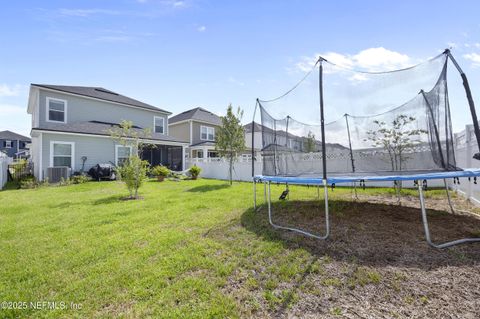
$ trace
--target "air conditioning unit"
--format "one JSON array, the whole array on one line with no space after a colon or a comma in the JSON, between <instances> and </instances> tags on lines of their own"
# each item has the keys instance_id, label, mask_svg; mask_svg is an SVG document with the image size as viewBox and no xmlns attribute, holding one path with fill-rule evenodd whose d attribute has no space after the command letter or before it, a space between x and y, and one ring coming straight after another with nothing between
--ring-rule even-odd
<instances>
[{"instance_id":1,"label":"air conditioning unit","mask_svg":"<svg viewBox=\"0 0 480 319\"><path fill-rule=\"evenodd\" d=\"M66 166L59 166L57 167L48 167L47 172L48 181L51 183L56 183L60 182L62 178L67 180L70 176L70 168Z\"/></svg>"}]
</instances>

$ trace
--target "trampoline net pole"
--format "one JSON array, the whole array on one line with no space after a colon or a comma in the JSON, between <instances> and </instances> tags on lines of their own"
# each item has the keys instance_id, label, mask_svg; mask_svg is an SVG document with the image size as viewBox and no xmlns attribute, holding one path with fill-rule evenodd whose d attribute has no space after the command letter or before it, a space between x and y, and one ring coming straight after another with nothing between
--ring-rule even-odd
<instances>
[{"instance_id":1,"label":"trampoline net pole","mask_svg":"<svg viewBox=\"0 0 480 319\"><path fill-rule=\"evenodd\" d=\"M442 150L440 137L435 119L435 116L432 108L430 103L427 98L424 91L423 92L423 88L420 92L422 95L427 106L431 119L428 123L431 123L433 127L434 131L435 137L437 141L438 150L442 166L446 169L448 169L448 168L445 164L445 163ZM448 155L448 149L447 151L447 157ZM446 113L445 111L446 115L447 117L447 111ZM448 148L448 144L447 142L447 146Z\"/></svg>"},{"instance_id":2,"label":"trampoline net pole","mask_svg":"<svg viewBox=\"0 0 480 319\"><path fill-rule=\"evenodd\" d=\"M352 147L350 130L349 125L348 118L348 114L344 114L346 123L347 133L349 145L350 156L352 168L352 172L355 172L354 158L353 153Z\"/></svg>"},{"instance_id":3,"label":"trampoline net pole","mask_svg":"<svg viewBox=\"0 0 480 319\"><path fill-rule=\"evenodd\" d=\"M322 163L323 179L326 180L327 178L326 151L325 127L324 114L324 109L323 86L323 59L321 56L319 59L319 87L320 109L320 113L321 131Z\"/></svg>"},{"instance_id":4,"label":"trampoline net pole","mask_svg":"<svg viewBox=\"0 0 480 319\"><path fill-rule=\"evenodd\" d=\"M477 140L477 144L480 151L480 129L477 116L474 102L469 84L468 80L465 74L451 53L449 49L444 52L451 60L454 65L460 74L462 79L470 110L474 128L475 136ZM480 153L476 153L474 156L475 159L480 160Z\"/></svg>"},{"instance_id":5,"label":"trampoline net pole","mask_svg":"<svg viewBox=\"0 0 480 319\"><path fill-rule=\"evenodd\" d=\"M257 180L253 179L253 195L254 199L253 197L254 203L254 210L256 210L256 181Z\"/></svg>"}]
</instances>

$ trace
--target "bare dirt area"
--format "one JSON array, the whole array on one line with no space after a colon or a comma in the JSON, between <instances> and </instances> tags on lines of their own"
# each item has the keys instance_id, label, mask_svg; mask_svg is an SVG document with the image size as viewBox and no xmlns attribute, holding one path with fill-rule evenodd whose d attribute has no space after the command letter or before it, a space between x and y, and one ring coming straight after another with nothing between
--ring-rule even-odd
<instances>
[{"instance_id":1,"label":"bare dirt area","mask_svg":"<svg viewBox=\"0 0 480 319\"><path fill-rule=\"evenodd\" d=\"M230 295L235 297L248 317L295 318L480 318L480 243L467 244L441 250L430 247L425 240L418 198L403 196L401 207L392 196L365 195L356 200L336 198L330 202L331 222L331 237L325 241L317 240L284 230L273 230L269 224L265 206L257 212L250 210L243 214L240 225L230 224L231 243L251 245L234 236L237 227L246 228L260 237L282 245L283 249L266 257L258 258L255 254L251 257L254 261L236 270L225 290ZM480 216L463 213L451 214L446 199L440 198L427 198L428 217L433 241L437 243L467 237L480 237ZM273 204L273 219L278 224L302 228L318 234L324 234L324 206L322 201L284 201ZM452 198L455 208L461 210L472 209L468 203L458 198ZM287 268L284 272L275 270L282 267Z\"/></svg>"}]
</instances>

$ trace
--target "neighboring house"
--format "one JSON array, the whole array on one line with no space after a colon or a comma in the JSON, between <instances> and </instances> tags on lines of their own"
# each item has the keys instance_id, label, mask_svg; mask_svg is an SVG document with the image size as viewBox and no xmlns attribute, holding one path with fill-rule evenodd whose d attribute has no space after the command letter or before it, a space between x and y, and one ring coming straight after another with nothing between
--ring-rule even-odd
<instances>
[{"instance_id":1,"label":"neighboring house","mask_svg":"<svg viewBox=\"0 0 480 319\"><path fill-rule=\"evenodd\" d=\"M156 107L105 89L96 87L70 86L31 84L28 105L28 113L32 115L32 136L31 154L34 164L34 175L41 180L47 177L48 167L69 167L71 172L88 171L90 167L100 163L108 163L121 164L134 150L129 147L120 145L111 138L110 129L118 127L122 120L132 121L137 130L148 128L153 132L142 142L156 146L142 151L142 158L149 161L153 165L161 164L166 165L175 170L184 170L184 152L188 144L186 140L170 136L168 128L168 117L171 113Z\"/></svg>"},{"instance_id":2,"label":"neighboring house","mask_svg":"<svg viewBox=\"0 0 480 319\"><path fill-rule=\"evenodd\" d=\"M245 139L245 143L246 149L250 151L251 154L252 146L252 133L254 137L253 146L255 157L259 154L262 149L262 127L259 123L253 122L254 126L253 127L253 132L252 129L252 122L245 125L244 124Z\"/></svg>"},{"instance_id":3,"label":"neighboring house","mask_svg":"<svg viewBox=\"0 0 480 319\"><path fill-rule=\"evenodd\" d=\"M252 144L252 135L253 133L253 145L255 156L261 151L267 151L275 147L278 152L279 148L286 148L286 150L294 150L300 152L307 152L307 144L309 144L309 136L301 136L290 133L286 134L285 131L279 130L275 132L272 128L265 127L253 121L254 124L252 133L252 122L244 125L246 146L251 152ZM331 150L344 151L349 148L336 143L327 143L326 148ZM311 140L314 138L313 145L313 151L320 152L322 148L322 144L318 136L314 136ZM262 127L265 134L264 138L267 145L263 146L262 133Z\"/></svg>"},{"instance_id":4,"label":"neighboring house","mask_svg":"<svg viewBox=\"0 0 480 319\"><path fill-rule=\"evenodd\" d=\"M23 158L28 157L28 147L31 141L30 138L7 130L0 132L0 151L8 156L8 157L16 159L17 158Z\"/></svg>"},{"instance_id":5,"label":"neighboring house","mask_svg":"<svg viewBox=\"0 0 480 319\"><path fill-rule=\"evenodd\" d=\"M218 153L215 150L215 135L222 122L220 117L205 109L201 108L195 108L181 113L170 118L168 123L170 135L179 139L189 141L188 154L188 158L200 158L205 159L207 158L218 157Z\"/></svg>"}]
</instances>

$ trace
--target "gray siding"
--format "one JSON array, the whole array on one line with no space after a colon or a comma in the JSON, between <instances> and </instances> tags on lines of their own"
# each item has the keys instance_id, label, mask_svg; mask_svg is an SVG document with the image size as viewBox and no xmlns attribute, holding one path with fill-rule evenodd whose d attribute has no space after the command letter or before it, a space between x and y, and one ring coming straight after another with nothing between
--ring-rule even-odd
<instances>
[{"instance_id":1,"label":"gray siding","mask_svg":"<svg viewBox=\"0 0 480 319\"><path fill-rule=\"evenodd\" d=\"M0 139L0 150L5 153L6 153L8 157L16 158L16 155L14 155L18 152L25 150L26 148L21 146L25 146L25 144L30 142L23 141L3 139ZM8 148L4 147L4 145L6 141L10 141L13 143L12 144L11 148ZM18 147L18 142L20 142L20 144Z\"/></svg>"},{"instance_id":2,"label":"gray siding","mask_svg":"<svg viewBox=\"0 0 480 319\"><path fill-rule=\"evenodd\" d=\"M184 122L186 123L182 123L175 125L170 125L169 128L169 135L179 140L182 140L190 142L190 123L188 122Z\"/></svg>"},{"instance_id":3,"label":"gray siding","mask_svg":"<svg viewBox=\"0 0 480 319\"><path fill-rule=\"evenodd\" d=\"M192 138L192 144L196 144L205 141L200 139L200 127L203 126L214 127L215 129L215 134L218 132L219 126L217 126L209 124L193 121L192 126L193 131Z\"/></svg>"},{"instance_id":4,"label":"gray siding","mask_svg":"<svg viewBox=\"0 0 480 319\"><path fill-rule=\"evenodd\" d=\"M42 168L43 176L46 176L47 169L50 165L50 141L69 142L74 142L74 166L73 171L79 171L82 166L81 156L86 156L87 158L85 165L85 171L88 171L89 168L99 163L106 163L110 162L115 163L115 145L118 144L108 137L81 136L67 135L63 134L43 133L42 144Z\"/></svg>"},{"instance_id":5,"label":"gray siding","mask_svg":"<svg viewBox=\"0 0 480 319\"><path fill-rule=\"evenodd\" d=\"M62 99L67 101L67 123L91 121L93 120L114 123L118 123L123 120L128 120L133 122L133 124L144 128L153 128L154 116L164 117L165 121L165 134L168 134L167 116L166 114L115 104L108 102L99 101L87 98L54 92L40 89L39 108L39 127L43 128L46 122L46 97Z\"/></svg>"}]
</instances>

